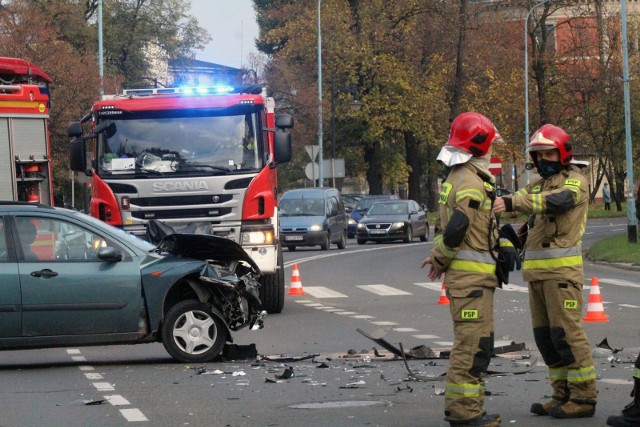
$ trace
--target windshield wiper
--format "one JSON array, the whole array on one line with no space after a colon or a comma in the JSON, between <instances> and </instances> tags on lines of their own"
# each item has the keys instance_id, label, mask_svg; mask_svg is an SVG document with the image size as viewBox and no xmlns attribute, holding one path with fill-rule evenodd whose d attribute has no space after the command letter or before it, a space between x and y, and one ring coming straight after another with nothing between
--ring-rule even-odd
<instances>
[{"instance_id":1,"label":"windshield wiper","mask_svg":"<svg viewBox=\"0 0 640 427\"><path fill-rule=\"evenodd\" d=\"M211 170L224 172L226 173L232 171L228 168L217 166L206 164L195 163L191 162L192 163L185 163L180 165L179 168L181 170L188 170L207 169L211 169Z\"/></svg>"},{"instance_id":2,"label":"windshield wiper","mask_svg":"<svg viewBox=\"0 0 640 427\"><path fill-rule=\"evenodd\" d=\"M139 172L142 173L153 175L161 176L164 175L163 173L154 169L146 168L143 167L136 170L135 173L138 174Z\"/></svg>"}]
</instances>

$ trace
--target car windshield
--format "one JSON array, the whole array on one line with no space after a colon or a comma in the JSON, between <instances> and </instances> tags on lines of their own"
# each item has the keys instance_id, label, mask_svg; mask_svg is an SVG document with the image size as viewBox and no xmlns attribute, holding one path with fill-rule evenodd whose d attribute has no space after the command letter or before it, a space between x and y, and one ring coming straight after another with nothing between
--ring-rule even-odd
<instances>
[{"instance_id":1,"label":"car windshield","mask_svg":"<svg viewBox=\"0 0 640 427\"><path fill-rule=\"evenodd\" d=\"M374 203L367 212L367 216L384 215L406 215L408 212L406 204L402 203L395 203L391 204L387 203Z\"/></svg>"},{"instance_id":2,"label":"car windshield","mask_svg":"<svg viewBox=\"0 0 640 427\"><path fill-rule=\"evenodd\" d=\"M359 200L355 208L355 210L362 212L364 212L368 210L374 203L379 202L383 199L375 198L364 198L360 200Z\"/></svg>"},{"instance_id":3,"label":"car windshield","mask_svg":"<svg viewBox=\"0 0 640 427\"><path fill-rule=\"evenodd\" d=\"M124 175L146 178L150 175L197 176L232 173L240 171L256 171L263 167L262 149L257 138L258 132L257 113L246 113L238 112L234 115L214 116L216 115L180 117L168 116L151 117L147 114L132 115L116 120L110 120L115 126L115 131L101 134L99 138L97 166L99 175L113 178Z\"/></svg>"},{"instance_id":4,"label":"car windshield","mask_svg":"<svg viewBox=\"0 0 640 427\"><path fill-rule=\"evenodd\" d=\"M323 199L317 198L301 198L297 199L281 199L279 203L279 214L284 217L291 216L323 216L325 211Z\"/></svg>"}]
</instances>

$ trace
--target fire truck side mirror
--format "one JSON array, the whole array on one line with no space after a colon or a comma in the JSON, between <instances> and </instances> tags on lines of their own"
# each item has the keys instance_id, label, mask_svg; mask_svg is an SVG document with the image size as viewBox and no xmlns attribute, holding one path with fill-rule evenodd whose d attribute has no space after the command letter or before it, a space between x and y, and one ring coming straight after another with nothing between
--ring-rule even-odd
<instances>
[{"instance_id":1,"label":"fire truck side mirror","mask_svg":"<svg viewBox=\"0 0 640 427\"><path fill-rule=\"evenodd\" d=\"M112 137L116 132L116 127L115 123L108 121L102 121L102 122L98 124L95 128L95 134L97 135L103 133L108 138Z\"/></svg>"},{"instance_id":2,"label":"fire truck side mirror","mask_svg":"<svg viewBox=\"0 0 640 427\"><path fill-rule=\"evenodd\" d=\"M276 122L275 124L276 128L285 129L289 129L294 127L294 117L288 114L281 114L276 117Z\"/></svg>"},{"instance_id":3,"label":"fire truck side mirror","mask_svg":"<svg viewBox=\"0 0 640 427\"><path fill-rule=\"evenodd\" d=\"M86 153L85 138L76 138L70 142L69 156L70 168L72 171L79 172L87 172L86 161Z\"/></svg>"},{"instance_id":4,"label":"fire truck side mirror","mask_svg":"<svg viewBox=\"0 0 640 427\"><path fill-rule=\"evenodd\" d=\"M67 133L70 138L78 138L83 135L83 130L82 126L80 122L76 122L72 123L68 126Z\"/></svg>"},{"instance_id":5,"label":"fire truck side mirror","mask_svg":"<svg viewBox=\"0 0 640 427\"><path fill-rule=\"evenodd\" d=\"M274 141L275 159L277 163L285 163L290 161L292 157L291 137L290 133L282 131L276 131L274 135Z\"/></svg>"}]
</instances>

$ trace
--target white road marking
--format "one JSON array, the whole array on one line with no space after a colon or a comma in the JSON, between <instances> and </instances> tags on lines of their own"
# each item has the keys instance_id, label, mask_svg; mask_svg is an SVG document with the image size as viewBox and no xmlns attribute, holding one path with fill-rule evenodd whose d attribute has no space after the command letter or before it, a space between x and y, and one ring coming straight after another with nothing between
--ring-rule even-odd
<instances>
[{"instance_id":1,"label":"white road marking","mask_svg":"<svg viewBox=\"0 0 640 427\"><path fill-rule=\"evenodd\" d=\"M352 318L361 319L372 319L376 317L369 315L368 315L353 315Z\"/></svg>"},{"instance_id":2,"label":"white road marking","mask_svg":"<svg viewBox=\"0 0 640 427\"><path fill-rule=\"evenodd\" d=\"M611 384L624 385L632 385L635 383L631 380L625 379L616 379L612 378L610 379L598 379L597 381L599 382Z\"/></svg>"},{"instance_id":3,"label":"white road marking","mask_svg":"<svg viewBox=\"0 0 640 427\"><path fill-rule=\"evenodd\" d=\"M638 284L624 280L612 279L606 278L602 278L604 279L599 279L599 282L618 286L636 288L640 288L640 284Z\"/></svg>"},{"instance_id":4,"label":"white road marking","mask_svg":"<svg viewBox=\"0 0 640 427\"><path fill-rule=\"evenodd\" d=\"M80 362L88 360L83 356L72 356L71 358L73 361Z\"/></svg>"},{"instance_id":5,"label":"white road marking","mask_svg":"<svg viewBox=\"0 0 640 427\"><path fill-rule=\"evenodd\" d=\"M394 331L401 332L418 332L418 330L414 328L406 327L400 327L396 328L393 328Z\"/></svg>"},{"instance_id":6,"label":"white road marking","mask_svg":"<svg viewBox=\"0 0 640 427\"><path fill-rule=\"evenodd\" d=\"M316 298L344 298L349 297L346 295L328 288L323 286L312 286L310 287L305 287L304 289L305 293L307 293Z\"/></svg>"},{"instance_id":7,"label":"white road marking","mask_svg":"<svg viewBox=\"0 0 640 427\"><path fill-rule=\"evenodd\" d=\"M92 371L95 369L91 366L79 366L79 369L82 371Z\"/></svg>"},{"instance_id":8,"label":"white road marking","mask_svg":"<svg viewBox=\"0 0 640 427\"><path fill-rule=\"evenodd\" d=\"M411 293L382 284L376 284L372 285L360 285L356 287L366 291L382 296L405 295L412 295Z\"/></svg>"},{"instance_id":9,"label":"white road marking","mask_svg":"<svg viewBox=\"0 0 640 427\"><path fill-rule=\"evenodd\" d=\"M125 406L130 405L130 402L122 396L120 395L108 395L103 397L113 406Z\"/></svg>"},{"instance_id":10,"label":"white road marking","mask_svg":"<svg viewBox=\"0 0 640 427\"><path fill-rule=\"evenodd\" d=\"M72 354L79 354L81 353L79 349L68 349L66 350L67 354L71 355Z\"/></svg>"},{"instance_id":11,"label":"white road marking","mask_svg":"<svg viewBox=\"0 0 640 427\"><path fill-rule=\"evenodd\" d=\"M453 342L443 341L437 341L433 343L444 347L449 347L453 346L454 343Z\"/></svg>"},{"instance_id":12,"label":"white road marking","mask_svg":"<svg viewBox=\"0 0 640 427\"><path fill-rule=\"evenodd\" d=\"M379 326L393 326L398 324L397 322L387 321L373 321L375 322L370 322L372 323Z\"/></svg>"},{"instance_id":13,"label":"white road marking","mask_svg":"<svg viewBox=\"0 0 640 427\"><path fill-rule=\"evenodd\" d=\"M438 282L425 282L423 283L414 283L414 285L427 289L434 290L440 292L442 288L442 283Z\"/></svg>"},{"instance_id":14,"label":"white road marking","mask_svg":"<svg viewBox=\"0 0 640 427\"><path fill-rule=\"evenodd\" d=\"M628 304L619 304L620 307L633 308L640 308L640 306Z\"/></svg>"},{"instance_id":15,"label":"white road marking","mask_svg":"<svg viewBox=\"0 0 640 427\"><path fill-rule=\"evenodd\" d=\"M112 391L116 389L110 383L104 382L96 382L92 385L99 391Z\"/></svg>"},{"instance_id":16,"label":"white road marking","mask_svg":"<svg viewBox=\"0 0 640 427\"><path fill-rule=\"evenodd\" d=\"M522 286L510 284L504 284L502 288L503 291L529 293L528 287L526 286Z\"/></svg>"},{"instance_id":17,"label":"white road marking","mask_svg":"<svg viewBox=\"0 0 640 427\"><path fill-rule=\"evenodd\" d=\"M295 300L296 303L300 303L304 304L308 303L312 303L314 301L308 300Z\"/></svg>"},{"instance_id":18,"label":"white road marking","mask_svg":"<svg viewBox=\"0 0 640 427\"><path fill-rule=\"evenodd\" d=\"M423 339L427 340L436 339L442 338L441 337L437 335L427 334L417 334L419 335L414 335L412 336L418 339Z\"/></svg>"},{"instance_id":19,"label":"white road marking","mask_svg":"<svg viewBox=\"0 0 640 427\"><path fill-rule=\"evenodd\" d=\"M99 380L104 379L102 375L98 373L84 373L85 377L90 380Z\"/></svg>"},{"instance_id":20,"label":"white road marking","mask_svg":"<svg viewBox=\"0 0 640 427\"><path fill-rule=\"evenodd\" d=\"M131 408L133 409L121 409L120 412L128 422L140 422L149 421L140 410L136 408Z\"/></svg>"},{"instance_id":21,"label":"white road marking","mask_svg":"<svg viewBox=\"0 0 640 427\"><path fill-rule=\"evenodd\" d=\"M310 307L320 307L325 305L318 303L310 303L308 304L304 304L305 306Z\"/></svg>"},{"instance_id":22,"label":"white road marking","mask_svg":"<svg viewBox=\"0 0 640 427\"><path fill-rule=\"evenodd\" d=\"M336 314L345 315L356 315L359 313L355 312L349 311L343 311L345 312L340 312Z\"/></svg>"}]
</instances>

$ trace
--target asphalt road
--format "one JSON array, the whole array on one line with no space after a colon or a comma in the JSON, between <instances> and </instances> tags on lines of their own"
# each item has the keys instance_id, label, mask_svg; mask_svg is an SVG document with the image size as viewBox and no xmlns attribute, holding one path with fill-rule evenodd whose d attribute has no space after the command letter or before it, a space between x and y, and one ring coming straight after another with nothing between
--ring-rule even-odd
<instances>
[{"instance_id":1,"label":"asphalt road","mask_svg":"<svg viewBox=\"0 0 640 427\"><path fill-rule=\"evenodd\" d=\"M285 252L286 274L289 279L294 262L298 266L305 296L287 296L284 313L267 317L263 331L242 331L234 335L237 344L255 343L259 354L270 359L232 361L192 366L172 362L160 344L0 352L0 426L85 425L117 426L138 423L167 426L444 426L442 380L426 382L405 381L408 375L403 363L374 355L381 347L356 332L357 327L369 332L387 329L386 340L410 348L423 344L435 350L446 349L453 339L447 305L437 305L442 284L429 282L419 265L432 243L356 245L351 239L346 250L299 249L292 253ZM595 349L600 391L596 416L588 420L557 420L528 414L529 405L550 395L545 367L539 361L530 373L519 375L490 375L487 379L486 409L502 414L504 425L570 426L604 425L607 415L618 412L630 399L632 368L640 343L637 319L640 308L638 272L607 265L587 263L584 270L588 281L597 276L609 322L584 323L592 347L606 337L613 347L625 349L614 356ZM496 293L496 339L499 345L513 341L535 350L530 326L526 286L519 273L513 276L510 285ZM616 221L590 221L584 238L586 247L599 238L627 230L623 219ZM436 377L447 370L447 360L411 360L412 371ZM537 357L533 350L531 359L516 362L494 358L492 368L498 370L523 369ZM292 366L294 376L285 380L276 379Z\"/></svg>"}]
</instances>

